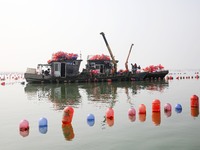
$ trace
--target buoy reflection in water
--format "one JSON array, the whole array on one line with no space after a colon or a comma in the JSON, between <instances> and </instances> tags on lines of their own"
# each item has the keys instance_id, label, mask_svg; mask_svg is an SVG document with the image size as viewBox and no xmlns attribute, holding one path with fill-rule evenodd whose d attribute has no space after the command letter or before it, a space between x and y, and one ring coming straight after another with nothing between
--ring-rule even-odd
<instances>
[{"instance_id":1,"label":"buoy reflection in water","mask_svg":"<svg viewBox=\"0 0 200 150\"><path fill-rule=\"evenodd\" d=\"M73 129L71 122L70 124L62 124L62 128L63 134L65 138L67 141L72 141L70 140L74 139L75 135Z\"/></svg>"}]
</instances>

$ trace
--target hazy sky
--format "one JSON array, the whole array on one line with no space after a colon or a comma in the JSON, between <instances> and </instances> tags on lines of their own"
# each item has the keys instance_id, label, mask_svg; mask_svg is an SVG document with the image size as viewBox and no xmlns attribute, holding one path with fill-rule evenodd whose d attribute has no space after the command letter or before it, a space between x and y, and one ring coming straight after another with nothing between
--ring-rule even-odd
<instances>
[{"instance_id":1,"label":"hazy sky","mask_svg":"<svg viewBox=\"0 0 200 150\"><path fill-rule=\"evenodd\" d=\"M0 0L0 50L1 54L0 65L0 71L20 71L25 72L27 67L36 67L38 63L46 63L51 58L52 54L58 51L73 52L82 55L83 62L81 68L85 67L87 55L104 54L110 55L108 51L102 37L99 33L104 32L115 57L119 61L118 66L119 69L124 69L125 63L131 44L135 43L129 59L129 68L131 63L137 62L143 68L150 65L155 65L162 64L167 69L200 69L200 0Z\"/></svg>"}]
</instances>

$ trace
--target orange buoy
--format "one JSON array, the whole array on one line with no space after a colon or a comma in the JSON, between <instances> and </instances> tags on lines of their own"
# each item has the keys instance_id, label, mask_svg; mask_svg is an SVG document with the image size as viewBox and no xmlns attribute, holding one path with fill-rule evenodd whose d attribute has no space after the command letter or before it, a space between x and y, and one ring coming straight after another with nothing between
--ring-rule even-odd
<instances>
[{"instance_id":1,"label":"orange buoy","mask_svg":"<svg viewBox=\"0 0 200 150\"><path fill-rule=\"evenodd\" d=\"M152 106L152 112L160 112L160 100L156 99L154 101L153 99Z\"/></svg>"},{"instance_id":2,"label":"orange buoy","mask_svg":"<svg viewBox=\"0 0 200 150\"><path fill-rule=\"evenodd\" d=\"M156 127L157 126L160 125L161 121L161 116L160 112L152 112L152 121Z\"/></svg>"},{"instance_id":3,"label":"orange buoy","mask_svg":"<svg viewBox=\"0 0 200 150\"><path fill-rule=\"evenodd\" d=\"M190 106L193 107L199 107L199 97L196 95L192 95L190 99Z\"/></svg>"},{"instance_id":4,"label":"orange buoy","mask_svg":"<svg viewBox=\"0 0 200 150\"><path fill-rule=\"evenodd\" d=\"M74 111L73 107L69 106L68 106L64 108L64 111L62 121L63 124L71 124L74 112Z\"/></svg>"},{"instance_id":5,"label":"orange buoy","mask_svg":"<svg viewBox=\"0 0 200 150\"><path fill-rule=\"evenodd\" d=\"M146 106L144 104L140 104L139 107L139 114L146 114Z\"/></svg>"}]
</instances>

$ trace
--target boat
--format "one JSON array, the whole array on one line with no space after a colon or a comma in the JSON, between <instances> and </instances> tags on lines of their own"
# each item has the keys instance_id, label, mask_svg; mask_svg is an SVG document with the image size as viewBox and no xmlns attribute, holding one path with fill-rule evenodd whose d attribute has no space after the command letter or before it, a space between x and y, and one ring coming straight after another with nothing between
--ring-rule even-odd
<instances>
[{"instance_id":1,"label":"boat","mask_svg":"<svg viewBox=\"0 0 200 150\"><path fill-rule=\"evenodd\" d=\"M76 54L67 53L59 51L59 52L55 53L52 58L54 58L54 59L50 60L47 64L38 64L37 69L35 68L27 68L26 73L25 71L24 76L25 78L28 83L66 83L79 82L77 83L84 82L102 82L123 81L136 81L143 80L147 73L145 72L136 73L126 72L118 71L120 72L113 72L113 65L112 60L109 59L109 56L103 55L96 55L89 57L88 55L87 65L86 63L86 68L81 71L83 72L79 72L80 65L82 60L77 58ZM69 58L68 56L69 54L71 55L75 55L76 57L73 57ZM55 59L54 57L54 55L59 56L59 57ZM103 57L100 60L99 57ZM96 59L91 59L95 57Z\"/></svg>"},{"instance_id":2,"label":"boat","mask_svg":"<svg viewBox=\"0 0 200 150\"><path fill-rule=\"evenodd\" d=\"M132 44L125 64L126 70L121 70L117 71L117 66L118 60L115 60L115 58L112 53L112 52L103 32L99 33L102 35L106 45L110 54L110 56L105 55L103 54L101 55L97 54L99 55L88 56L86 67L80 72L79 71L80 65L82 61L82 58L78 59L78 54L63 52L64 51L59 51L53 54L51 59L47 61L47 64L38 64L37 68L27 68L26 72L24 73L24 77L28 83L67 83L78 82L76 83L85 82L101 82L124 81L143 81L146 77L148 75L152 75L156 76L153 74L149 74L149 72L145 71L129 71L127 66L128 60L133 44ZM162 73L162 79L164 75ZM159 76L159 74L156 75Z\"/></svg>"}]
</instances>

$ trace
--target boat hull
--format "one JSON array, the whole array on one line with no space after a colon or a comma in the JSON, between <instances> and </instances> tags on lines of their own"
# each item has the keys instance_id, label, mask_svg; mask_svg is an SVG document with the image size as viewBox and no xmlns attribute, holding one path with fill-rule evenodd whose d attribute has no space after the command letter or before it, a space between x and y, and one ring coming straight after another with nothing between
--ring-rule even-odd
<instances>
[{"instance_id":1,"label":"boat hull","mask_svg":"<svg viewBox=\"0 0 200 150\"><path fill-rule=\"evenodd\" d=\"M74 82L78 83L85 82L103 82L128 81L143 81L145 77L148 73L146 72L142 72L140 73L133 74L129 73L121 74L112 75L106 76L108 75L95 75L91 76L90 74L79 74L78 76L58 77L40 75L36 74L26 73L24 75L25 78L28 83L70 83Z\"/></svg>"},{"instance_id":2,"label":"boat hull","mask_svg":"<svg viewBox=\"0 0 200 150\"><path fill-rule=\"evenodd\" d=\"M163 70L163 71L149 72L148 73L145 77L144 79L147 80L154 80L159 79L163 80L165 77L169 72L168 70Z\"/></svg>"}]
</instances>

